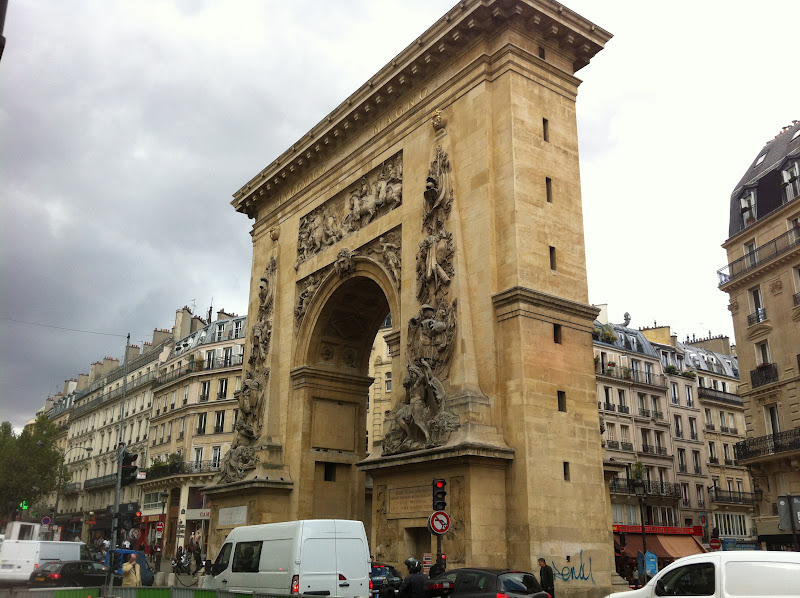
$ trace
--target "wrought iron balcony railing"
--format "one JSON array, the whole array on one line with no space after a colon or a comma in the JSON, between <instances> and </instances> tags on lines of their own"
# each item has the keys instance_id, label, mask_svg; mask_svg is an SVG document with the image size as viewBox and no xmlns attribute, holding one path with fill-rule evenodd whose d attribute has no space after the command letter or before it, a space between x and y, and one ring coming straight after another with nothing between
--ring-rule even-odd
<instances>
[{"instance_id":1,"label":"wrought iron balcony railing","mask_svg":"<svg viewBox=\"0 0 800 598\"><path fill-rule=\"evenodd\" d=\"M671 498L682 498L682 490L680 484L668 482L656 482L644 480L644 489L647 496L663 496ZM636 494L635 481L631 479L617 478L613 478L610 483L610 492L629 494Z\"/></svg>"},{"instance_id":2,"label":"wrought iron balcony railing","mask_svg":"<svg viewBox=\"0 0 800 598\"><path fill-rule=\"evenodd\" d=\"M212 473L220 470L220 460L213 460L211 461L179 462L175 463L157 463L150 467L147 472L147 476L148 480L157 479L170 476L205 473Z\"/></svg>"},{"instance_id":3,"label":"wrought iron balcony railing","mask_svg":"<svg viewBox=\"0 0 800 598\"><path fill-rule=\"evenodd\" d=\"M751 387L754 388L778 381L778 368L776 363L770 363L768 364L762 364L750 372L751 380Z\"/></svg>"},{"instance_id":4,"label":"wrought iron balcony railing","mask_svg":"<svg viewBox=\"0 0 800 598\"><path fill-rule=\"evenodd\" d=\"M709 491L710 499L712 503L753 504L755 501L755 495L749 492L729 491L723 490L717 487L712 487Z\"/></svg>"},{"instance_id":5,"label":"wrought iron balcony railing","mask_svg":"<svg viewBox=\"0 0 800 598\"><path fill-rule=\"evenodd\" d=\"M749 271L765 263L774 257L789 251L800 243L800 231L794 228L781 235L739 258L718 270L719 287L735 279Z\"/></svg>"},{"instance_id":6,"label":"wrought iron balcony railing","mask_svg":"<svg viewBox=\"0 0 800 598\"><path fill-rule=\"evenodd\" d=\"M629 414L630 412L630 407L625 405L619 405L618 408L618 412L620 413Z\"/></svg>"},{"instance_id":7,"label":"wrought iron balcony railing","mask_svg":"<svg viewBox=\"0 0 800 598\"><path fill-rule=\"evenodd\" d=\"M711 456L710 458L709 456L709 463L714 464L719 464L719 458L715 456Z\"/></svg>"},{"instance_id":8,"label":"wrought iron balcony railing","mask_svg":"<svg viewBox=\"0 0 800 598\"><path fill-rule=\"evenodd\" d=\"M710 422L706 422L705 425L706 430L712 431L715 430L715 424Z\"/></svg>"},{"instance_id":9,"label":"wrought iron balcony railing","mask_svg":"<svg viewBox=\"0 0 800 598\"><path fill-rule=\"evenodd\" d=\"M66 484L63 491L64 495L79 492L82 488L82 482L71 482Z\"/></svg>"},{"instance_id":10,"label":"wrought iron balcony railing","mask_svg":"<svg viewBox=\"0 0 800 598\"><path fill-rule=\"evenodd\" d=\"M113 486L116 484L117 474L115 473L90 479L86 480L84 484L84 489L100 488Z\"/></svg>"},{"instance_id":11,"label":"wrought iron balcony railing","mask_svg":"<svg viewBox=\"0 0 800 598\"><path fill-rule=\"evenodd\" d=\"M789 451L800 450L800 428L795 428L790 430L753 438L749 438L739 442L734 445L734 456L737 461L742 461L759 457L766 456Z\"/></svg>"},{"instance_id":12,"label":"wrought iron balcony railing","mask_svg":"<svg viewBox=\"0 0 800 598\"><path fill-rule=\"evenodd\" d=\"M622 450L631 451L633 450L633 444L629 442L623 441L621 443L621 448Z\"/></svg>"},{"instance_id":13,"label":"wrought iron balcony railing","mask_svg":"<svg viewBox=\"0 0 800 598\"><path fill-rule=\"evenodd\" d=\"M766 309L762 307L757 309L756 311L748 315L747 321L749 326L754 325L767 319Z\"/></svg>"},{"instance_id":14,"label":"wrought iron balcony railing","mask_svg":"<svg viewBox=\"0 0 800 598\"><path fill-rule=\"evenodd\" d=\"M596 374L602 375L657 387L666 389L667 383L666 377L661 374L632 369L628 367L614 366L605 365L598 363L596 366Z\"/></svg>"},{"instance_id":15,"label":"wrought iron balcony railing","mask_svg":"<svg viewBox=\"0 0 800 598\"><path fill-rule=\"evenodd\" d=\"M157 387L179 379L192 373L206 371L223 368L240 366L243 362L243 355L231 355L233 356L213 359L211 360L197 360L179 369L160 376L154 381L153 388Z\"/></svg>"},{"instance_id":16,"label":"wrought iron balcony railing","mask_svg":"<svg viewBox=\"0 0 800 598\"><path fill-rule=\"evenodd\" d=\"M613 440L608 440L607 443L607 447L610 449L619 449L620 445L619 441Z\"/></svg>"},{"instance_id":17,"label":"wrought iron balcony railing","mask_svg":"<svg viewBox=\"0 0 800 598\"><path fill-rule=\"evenodd\" d=\"M603 404L603 409L607 411L615 411L616 406L612 403L607 402Z\"/></svg>"},{"instance_id":18,"label":"wrought iron balcony railing","mask_svg":"<svg viewBox=\"0 0 800 598\"><path fill-rule=\"evenodd\" d=\"M656 452L656 447L652 445L647 444L643 444L642 447L642 452L651 454L655 454Z\"/></svg>"},{"instance_id":19,"label":"wrought iron balcony railing","mask_svg":"<svg viewBox=\"0 0 800 598\"><path fill-rule=\"evenodd\" d=\"M712 388L704 387L698 387L698 394L699 398L709 399L737 406L743 406L743 402L739 395L721 391ZM713 429L714 424L710 423L711 428L707 422L706 427L708 429Z\"/></svg>"},{"instance_id":20,"label":"wrought iron balcony railing","mask_svg":"<svg viewBox=\"0 0 800 598\"><path fill-rule=\"evenodd\" d=\"M651 415L651 411L648 409L640 408L639 411L639 416L649 418Z\"/></svg>"},{"instance_id":21,"label":"wrought iron balcony railing","mask_svg":"<svg viewBox=\"0 0 800 598\"><path fill-rule=\"evenodd\" d=\"M653 412L652 410L652 417L658 420L664 420L665 418L663 412L654 410Z\"/></svg>"}]
</instances>

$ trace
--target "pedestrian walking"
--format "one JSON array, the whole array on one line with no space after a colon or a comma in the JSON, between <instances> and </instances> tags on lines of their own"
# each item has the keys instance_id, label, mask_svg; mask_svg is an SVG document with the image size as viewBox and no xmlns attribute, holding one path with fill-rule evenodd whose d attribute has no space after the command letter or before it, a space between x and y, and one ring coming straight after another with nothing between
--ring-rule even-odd
<instances>
[{"instance_id":1,"label":"pedestrian walking","mask_svg":"<svg viewBox=\"0 0 800 598\"><path fill-rule=\"evenodd\" d=\"M555 598L554 585L554 574L552 568L546 564L545 558L541 557L537 560L540 567L540 583L543 590L549 593L552 598Z\"/></svg>"},{"instance_id":2,"label":"pedestrian walking","mask_svg":"<svg viewBox=\"0 0 800 598\"><path fill-rule=\"evenodd\" d=\"M122 581L122 587L132 587L141 586L141 571L140 567L137 563L137 554L131 553L127 562L123 564L122 569L123 574Z\"/></svg>"},{"instance_id":3,"label":"pedestrian walking","mask_svg":"<svg viewBox=\"0 0 800 598\"><path fill-rule=\"evenodd\" d=\"M200 545L199 544L195 546L194 553L195 566L196 566L195 570L192 575L196 575L201 568L203 568L202 558Z\"/></svg>"}]
</instances>

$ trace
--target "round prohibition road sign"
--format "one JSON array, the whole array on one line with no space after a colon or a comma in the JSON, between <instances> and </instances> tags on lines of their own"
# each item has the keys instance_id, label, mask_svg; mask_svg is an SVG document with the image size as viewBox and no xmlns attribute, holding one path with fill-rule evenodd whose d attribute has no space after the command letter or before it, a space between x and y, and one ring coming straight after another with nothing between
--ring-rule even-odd
<instances>
[{"instance_id":1,"label":"round prohibition road sign","mask_svg":"<svg viewBox=\"0 0 800 598\"><path fill-rule=\"evenodd\" d=\"M448 531L450 526L450 517L445 511L435 511L429 518L428 525L431 532L438 535L442 535Z\"/></svg>"}]
</instances>

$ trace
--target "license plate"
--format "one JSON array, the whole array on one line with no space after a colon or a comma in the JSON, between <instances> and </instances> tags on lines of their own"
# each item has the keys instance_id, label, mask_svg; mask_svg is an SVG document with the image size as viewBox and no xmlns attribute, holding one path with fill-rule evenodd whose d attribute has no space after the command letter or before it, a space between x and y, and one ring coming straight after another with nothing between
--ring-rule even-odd
<instances>
[{"instance_id":1,"label":"license plate","mask_svg":"<svg viewBox=\"0 0 800 598\"><path fill-rule=\"evenodd\" d=\"M41 582L45 581L45 577L43 576L38 576L34 579L37 581L39 581Z\"/></svg>"}]
</instances>

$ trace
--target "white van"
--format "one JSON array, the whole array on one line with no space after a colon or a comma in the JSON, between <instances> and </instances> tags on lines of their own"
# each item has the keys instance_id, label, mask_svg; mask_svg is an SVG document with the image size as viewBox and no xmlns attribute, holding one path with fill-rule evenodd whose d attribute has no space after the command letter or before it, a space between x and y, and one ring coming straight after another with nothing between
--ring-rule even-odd
<instances>
[{"instance_id":1,"label":"white van","mask_svg":"<svg viewBox=\"0 0 800 598\"><path fill-rule=\"evenodd\" d=\"M4 539L0 545L0 583L7 584L27 583L32 572L44 563L55 561L87 560L91 558L88 548L84 543L61 541L15 540Z\"/></svg>"},{"instance_id":2,"label":"white van","mask_svg":"<svg viewBox=\"0 0 800 598\"><path fill-rule=\"evenodd\" d=\"M302 520L279 523L238 527L231 531L203 582L203 588L213 589L248 590L271 594L304 594L358 598L369 598L370 555L363 522L344 520Z\"/></svg>"},{"instance_id":3,"label":"white van","mask_svg":"<svg viewBox=\"0 0 800 598\"><path fill-rule=\"evenodd\" d=\"M749 550L745 551L727 551L699 554L678 559L658 573L641 589L611 594L609 598L651 598L663 596L680 596L730 598L800 597L800 553L790 552Z\"/></svg>"}]
</instances>

